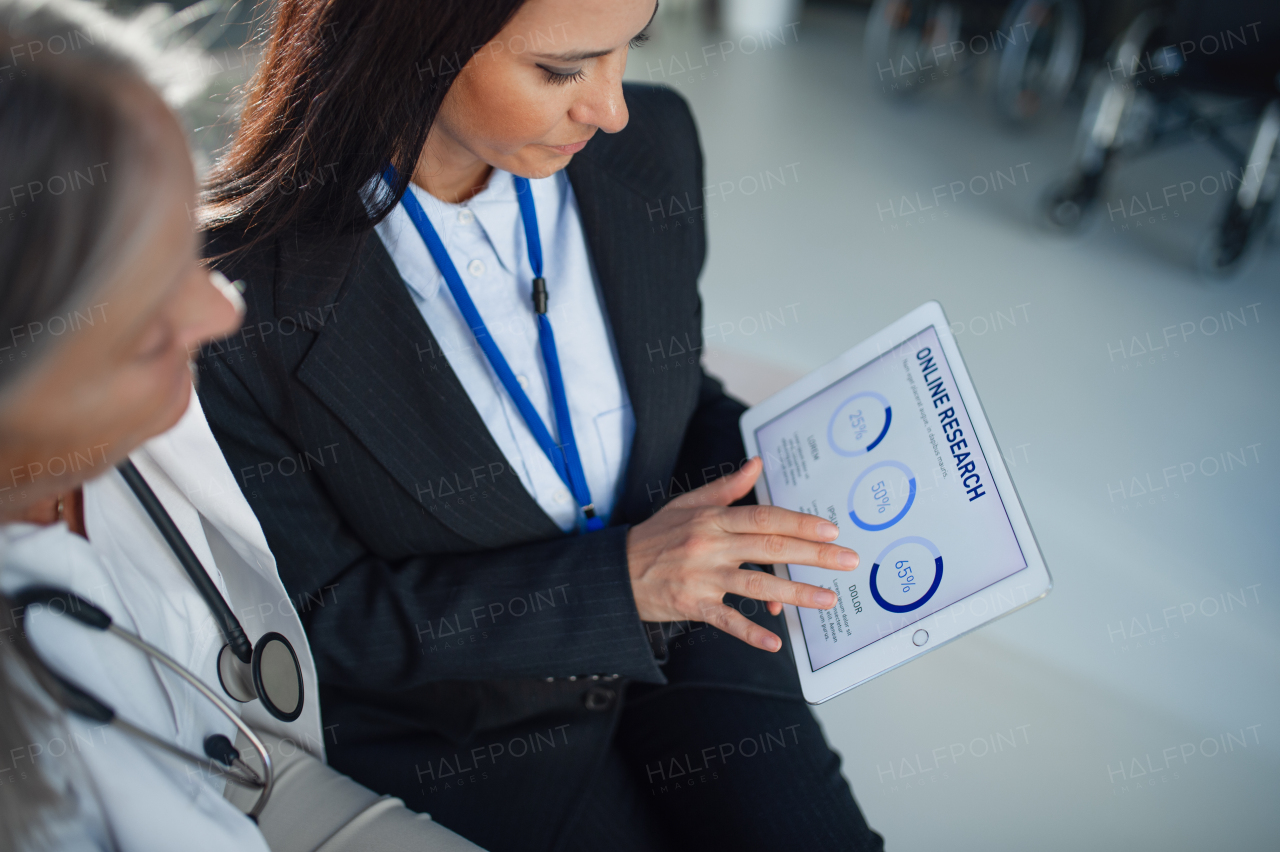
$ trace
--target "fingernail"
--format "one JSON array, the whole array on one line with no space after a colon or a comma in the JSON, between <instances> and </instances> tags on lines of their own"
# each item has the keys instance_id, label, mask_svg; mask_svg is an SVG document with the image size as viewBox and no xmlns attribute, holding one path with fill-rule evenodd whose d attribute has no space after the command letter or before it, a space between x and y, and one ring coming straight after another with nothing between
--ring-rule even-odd
<instances>
[{"instance_id":1,"label":"fingernail","mask_svg":"<svg viewBox=\"0 0 1280 852\"><path fill-rule=\"evenodd\" d=\"M836 596L834 592L830 591L823 591L815 594L815 599L820 607L832 607L836 602Z\"/></svg>"},{"instance_id":2,"label":"fingernail","mask_svg":"<svg viewBox=\"0 0 1280 852\"><path fill-rule=\"evenodd\" d=\"M780 639L775 636L769 636L764 643L766 649L772 651L776 651L780 649L781 645Z\"/></svg>"},{"instance_id":3,"label":"fingernail","mask_svg":"<svg viewBox=\"0 0 1280 852\"><path fill-rule=\"evenodd\" d=\"M859 557L855 552L849 551L844 551L839 554L838 559L839 564L843 567L850 569L856 568L859 563Z\"/></svg>"},{"instance_id":4,"label":"fingernail","mask_svg":"<svg viewBox=\"0 0 1280 852\"><path fill-rule=\"evenodd\" d=\"M829 539L839 536L839 528L835 525L826 521L821 521L817 526L816 531L819 536Z\"/></svg>"}]
</instances>

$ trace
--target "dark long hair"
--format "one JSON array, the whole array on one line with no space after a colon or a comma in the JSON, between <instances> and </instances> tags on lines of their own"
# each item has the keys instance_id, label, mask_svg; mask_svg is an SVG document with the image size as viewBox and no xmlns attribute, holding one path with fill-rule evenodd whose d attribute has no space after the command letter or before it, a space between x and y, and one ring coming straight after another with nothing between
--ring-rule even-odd
<instances>
[{"instance_id":1,"label":"dark long hair","mask_svg":"<svg viewBox=\"0 0 1280 852\"><path fill-rule=\"evenodd\" d=\"M279 0L274 9L263 59L248 87L238 133L210 174L202 198L202 223L207 229L228 226L251 233L248 246L290 227L327 235L366 232L393 208L407 187L442 101L461 68L499 33L525 0ZM390 192L379 189L367 200L363 188L390 163L398 175Z\"/></svg>"}]
</instances>

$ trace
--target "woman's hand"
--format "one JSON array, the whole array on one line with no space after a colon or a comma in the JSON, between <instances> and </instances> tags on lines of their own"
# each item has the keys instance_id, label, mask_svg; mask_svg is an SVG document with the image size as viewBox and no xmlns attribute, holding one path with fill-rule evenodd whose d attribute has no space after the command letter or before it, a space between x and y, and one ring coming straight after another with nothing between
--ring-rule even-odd
<instances>
[{"instance_id":1,"label":"woman's hand","mask_svg":"<svg viewBox=\"0 0 1280 852\"><path fill-rule=\"evenodd\" d=\"M758 457L747 462L740 470L672 500L650 519L628 530L627 554L634 595L641 620L657 622L691 619L706 622L756 647L775 652L782 646L779 637L722 602L726 592L769 602L769 610L776 615L782 602L826 610L837 602L832 590L782 579L767 573L739 568L744 563L771 564L800 564L845 571L856 568L859 556L850 549L830 543L840 532L834 524L814 516L772 506L729 506L751 490L763 467Z\"/></svg>"}]
</instances>

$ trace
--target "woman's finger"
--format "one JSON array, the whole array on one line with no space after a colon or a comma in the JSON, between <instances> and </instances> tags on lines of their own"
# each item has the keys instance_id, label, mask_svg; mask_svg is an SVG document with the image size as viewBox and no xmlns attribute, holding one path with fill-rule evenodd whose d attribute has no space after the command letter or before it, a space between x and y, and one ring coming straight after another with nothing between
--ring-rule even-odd
<instances>
[{"instance_id":1,"label":"woman's finger","mask_svg":"<svg viewBox=\"0 0 1280 852\"><path fill-rule=\"evenodd\" d=\"M777 617L782 611L782 606L781 602L775 601L769 601L767 604L767 608L770 614Z\"/></svg>"},{"instance_id":2,"label":"woman's finger","mask_svg":"<svg viewBox=\"0 0 1280 852\"><path fill-rule=\"evenodd\" d=\"M739 534L731 537L728 554L735 563L776 564L797 564L843 571L853 570L859 565L859 556L855 551L836 544L822 544L778 534L756 535Z\"/></svg>"},{"instance_id":3,"label":"woman's finger","mask_svg":"<svg viewBox=\"0 0 1280 852\"><path fill-rule=\"evenodd\" d=\"M831 541L839 535L839 528L829 521L820 517L775 506L759 505L753 506L728 507L718 518L719 526L726 532L745 534L776 534L824 542Z\"/></svg>"},{"instance_id":4,"label":"woman's finger","mask_svg":"<svg viewBox=\"0 0 1280 852\"><path fill-rule=\"evenodd\" d=\"M726 582L726 591L748 598L765 601L778 601L808 608L827 609L836 604L836 595L832 590L780 578L766 572L747 569L733 569Z\"/></svg>"},{"instance_id":5,"label":"woman's finger","mask_svg":"<svg viewBox=\"0 0 1280 852\"><path fill-rule=\"evenodd\" d=\"M695 617L741 640L754 647L776 653L781 647L781 641L776 634L754 623L732 607L720 603L707 608Z\"/></svg>"},{"instance_id":6,"label":"woman's finger","mask_svg":"<svg viewBox=\"0 0 1280 852\"><path fill-rule=\"evenodd\" d=\"M700 506L728 506L751 491L762 469L762 464L758 456L749 460L737 471L677 497L666 505L683 508L692 508Z\"/></svg>"}]
</instances>

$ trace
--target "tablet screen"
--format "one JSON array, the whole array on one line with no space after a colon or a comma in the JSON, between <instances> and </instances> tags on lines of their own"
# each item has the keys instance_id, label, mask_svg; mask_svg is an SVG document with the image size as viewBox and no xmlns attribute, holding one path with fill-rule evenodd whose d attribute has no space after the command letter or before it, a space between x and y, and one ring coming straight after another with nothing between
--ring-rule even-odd
<instances>
[{"instance_id":1,"label":"tablet screen","mask_svg":"<svg viewBox=\"0 0 1280 852\"><path fill-rule=\"evenodd\" d=\"M765 465L766 485L772 504L825 518L840 527L838 542L860 552L860 568L848 573L790 564L791 579L835 590L839 599L833 610L798 609L812 670L820 669L1025 568L1027 564L989 470L934 328L930 327L759 427L755 434Z\"/></svg>"}]
</instances>

